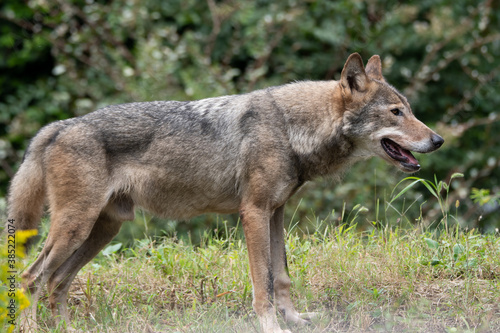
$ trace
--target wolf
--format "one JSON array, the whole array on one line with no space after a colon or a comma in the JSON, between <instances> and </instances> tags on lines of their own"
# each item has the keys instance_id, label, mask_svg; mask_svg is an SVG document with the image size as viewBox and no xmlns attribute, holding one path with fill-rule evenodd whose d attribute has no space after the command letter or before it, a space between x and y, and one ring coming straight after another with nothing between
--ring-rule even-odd
<instances>
[{"instance_id":1,"label":"wolf","mask_svg":"<svg viewBox=\"0 0 500 333\"><path fill-rule=\"evenodd\" d=\"M83 116L53 123L41 129L30 143L19 169L12 180L8 197L8 218L13 220L17 230L36 229L46 203L49 208L52 223L45 244L36 261L22 273L23 286L31 295L32 305L21 320L25 331L36 331L36 309L42 286L47 285L50 306L56 319L71 323L67 307L67 294L71 283L79 271L111 241L125 221L134 219L134 207L141 207L159 216L177 219L186 219L209 212L226 213L239 212L248 250L250 270L254 293L253 306L263 333L290 332L279 327L276 312L280 312L288 323L307 324L311 314L299 314L294 307L290 295L291 280L288 275L284 239L284 207L286 202L304 183L321 176L339 175L355 162L374 156L380 157L404 172L413 173L421 168L412 152L429 153L439 148L445 140L415 117L406 98L383 79L380 56L370 57L365 69L361 56L355 52L348 57L338 81L306 81L268 88L241 95L225 96L194 101L165 101L134 103L109 106Z\"/></svg>"}]
</instances>

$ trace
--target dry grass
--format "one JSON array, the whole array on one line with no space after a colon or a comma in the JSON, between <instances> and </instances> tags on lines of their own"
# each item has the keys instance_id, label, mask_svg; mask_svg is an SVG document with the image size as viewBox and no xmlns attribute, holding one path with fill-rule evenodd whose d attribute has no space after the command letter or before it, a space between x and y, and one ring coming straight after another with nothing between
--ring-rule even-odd
<instances>
[{"instance_id":1,"label":"dry grass","mask_svg":"<svg viewBox=\"0 0 500 333\"><path fill-rule=\"evenodd\" d=\"M499 236L457 231L442 234L438 237L418 230L408 231L393 230L360 232L341 226L307 236L287 235L287 246L294 301L299 311L318 311L322 314L311 326L304 328L291 327L292 331L309 332L500 332L500 240ZM69 297L73 326L79 332L258 332L258 323L251 307L252 294L245 245L243 241L234 237L223 239L208 237L202 246L197 247L172 239L162 239L154 242L145 240L111 258L101 255L83 270L73 284ZM58 332L62 330L53 327L53 319L44 302L41 306L41 332Z\"/></svg>"}]
</instances>

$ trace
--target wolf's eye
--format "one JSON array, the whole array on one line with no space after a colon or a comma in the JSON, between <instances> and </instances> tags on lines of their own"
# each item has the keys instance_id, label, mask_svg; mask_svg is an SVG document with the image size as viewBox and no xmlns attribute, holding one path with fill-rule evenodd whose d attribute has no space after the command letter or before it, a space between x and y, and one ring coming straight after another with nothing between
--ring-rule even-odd
<instances>
[{"instance_id":1,"label":"wolf's eye","mask_svg":"<svg viewBox=\"0 0 500 333\"><path fill-rule=\"evenodd\" d=\"M401 116L403 115L402 111L398 108L395 108L390 110L393 114L397 116Z\"/></svg>"}]
</instances>

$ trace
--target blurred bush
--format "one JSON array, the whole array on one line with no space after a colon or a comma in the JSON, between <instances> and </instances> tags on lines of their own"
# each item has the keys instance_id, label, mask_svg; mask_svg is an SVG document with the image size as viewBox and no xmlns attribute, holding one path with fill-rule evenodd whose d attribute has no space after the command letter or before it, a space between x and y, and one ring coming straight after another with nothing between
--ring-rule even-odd
<instances>
[{"instance_id":1,"label":"blurred bush","mask_svg":"<svg viewBox=\"0 0 500 333\"><path fill-rule=\"evenodd\" d=\"M446 144L437 154L419 157L423 167L418 176L429 179L447 179L455 172L465 173L465 178L453 181L449 200L461 200L456 220L463 225L487 230L500 226L498 201L481 207L470 199L470 188L489 189L493 195L499 192L500 128L498 109L500 102L500 6L497 1L439 0L412 2L369 0L310 1L176 0L165 1L155 0L100 1L90 0L4 0L0 5L0 168L0 197L5 196L8 182L17 168L30 138L47 122L85 114L108 104L147 100L196 99L226 94L244 93L256 89L297 80L337 80L349 53L359 52L366 61L374 53L382 56L386 79L407 95L417 116L438 130L446 139ZM341 183L319 181L308 185L301 202L294 197L286 216L313 222L320 217L339 223L344 213L360 203L372 212L356 222L378 222L372 220L413 223L423 215L428 223L439 218L439 207L425 194L410 190L397 207L383 207L384 200L403 175L379 161L371 160L354 167ZM173 222L165 223L153 219L152 225L167 231L184 223ZM200 225L212 225L218 218L210 216ZM146 217L140 215L138 225L143 224ZM415 207L402 215L411 203ZM185 229L193 231L194 224Z\"/></svg>"}]
</instances>

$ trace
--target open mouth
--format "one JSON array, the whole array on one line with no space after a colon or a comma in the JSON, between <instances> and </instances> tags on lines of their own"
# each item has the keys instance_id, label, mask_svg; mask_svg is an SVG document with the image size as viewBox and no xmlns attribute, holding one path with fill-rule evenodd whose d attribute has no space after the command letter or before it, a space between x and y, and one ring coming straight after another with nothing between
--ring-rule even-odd
<instances>
[{"instance_id":1,"label":"open mouth","mask_svg":"<svg viewBox=\"0 0 500 333\"><path fill-rule=\"evenodd\" d=\"M383 148L389 157L396 161L400 162L401 166L406 170L411 171L419 171L420 167L418 160L414 157L410 151L403 148L395 142L389 139L385 138L381 140L381 144Z\"/></svg>"}]
</instances>

